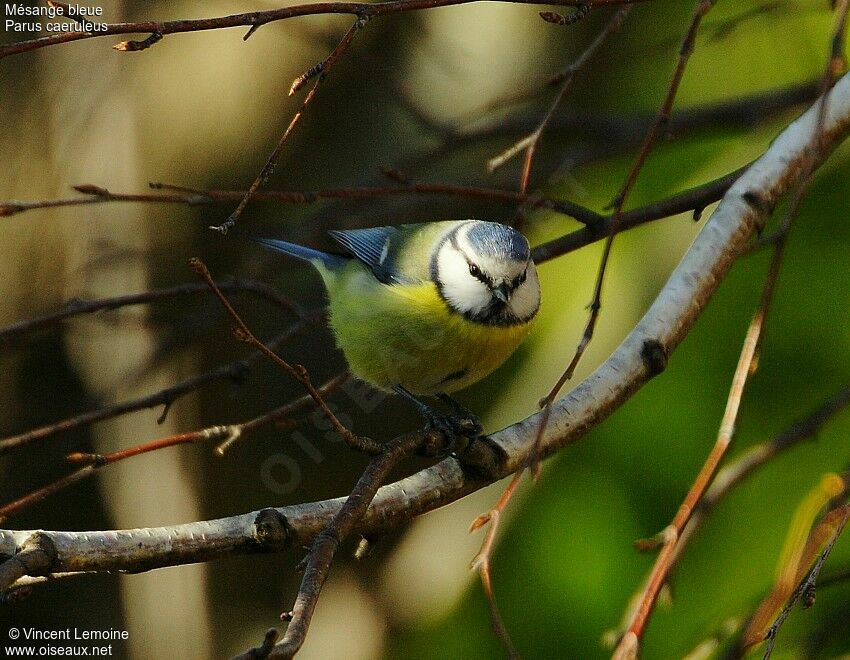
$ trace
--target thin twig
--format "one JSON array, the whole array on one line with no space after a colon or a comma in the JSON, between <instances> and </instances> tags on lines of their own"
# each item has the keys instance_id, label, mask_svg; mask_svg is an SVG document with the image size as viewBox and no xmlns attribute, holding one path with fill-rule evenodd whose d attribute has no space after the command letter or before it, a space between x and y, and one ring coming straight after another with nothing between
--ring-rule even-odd
<instances>
[{"instance_id":1,"label":"thin twig","mask_svg":"<svg viewBox=\"0 0 850 660\"><path fill-rule=\"evenodd\" d=\"M164 35L238 27L250 27L251 31L246 38L260 26L279 21L301 16L332 14L346 14L358 16L375 17L471 3L481 0L390 0L376 3L358 2L321 2L290 6L272 10L241 13L212 18L166 21L152 21L106 24L105 29L97 32L66 32L13 43L0 46L0 58L69 42L111 35L154 33ZM504 0L516 4L564 6L578 6L586 4L586 0ZM649 0L593 0L593 6L610 6L645 2Z\"/></svg>"},{"instance_id":2,"label":"thin twig","mask_svg":"<svg viewBox=\"0 0 850 660\"><path fill-rule=\"evenodd\" d=\"M282 358L264 343L256 338L217 286L205 264L199 259L195 257L190 260L190 267L205 280L207 284L218 298L235 324L234 335L241 341L255 348L283 369L302 385L330 423L333 428L351 448L369 454L376 454L382 451L383 445L369 438L356 435L343 425L330 409L319 392L313 384L305 367L299 364L291 364Z\"/></svg>"},{"instance_id":3,"label":"thin twig","mask_svg":"<svg viewBox=\"0 0 850 660\"><path fill-rule=\"evenodd\" d=\"M775 291L789 233L803 197L810 183L816 160L823 155L825 135L824 129L830 90L833 84L834 49L822 80L822 93L817 109L817 120L806 158L802 166L802 174L780 225L774 250L757 309L748 329L727 399L727 404L715 444L701 469L672 522L657 539L639 543L639 547L648 548L662 544L662 548L653 567L636 611L626 633L614 654L615 659L630 657L639 646L639 642L660 592L667 579L677 554L676 547L687 524L709 487L732 440L740 404L747 381L754 371L763 339L766 321ZM834 32L843 36L850 2L842 0ZM750 200L757 205L759 200Z\"/></svg>"},{"instance_id":4,"label":"thin twig","mask_svg":"<svg viewBox=\"0 0 850 660\"><path fill-rule=\"evenodd\" d=\"M106 310L112 311L123 307L154 303L177 297L211 293L208 286L201 283L186 283L177 286L152 290L139 293L89 300L73 299L57 311L0 328L0 345L23 334L29 333L74 317ZM274 288L265 283L251 280L225 280L217 283L222 290L234 293L251 293L299 316L304 315L295 303L282 295Z\"/></svg>"},{"instance_id":5,"label":"thin twig","mask_svg":"<svg viewBox=\"0 0 850 660\"><path fill-rule=\"evenodd\" d=\"M314 401L308 394L298 399L259 416L241 423L213 426L202 429L161 438L107 454L99 454L75 452L65 457L70 463L85 464L79 469L45 486L0 507L0 524L52 495L93 474L100 468L147 453L179 445L222 440L215 449L215 453L221 456L235 443L247 437L256 430L271 424L289 420L295 415L314 405ZM345 372L332 378L316 389L324 397L338 389L350 376Z\"/></svg>"},{"instance_id":6,"label":"thin twig","mask_svg":"<svg viewBox=\"0 0 850 660\"><path fill-rule=\"evenodd\" d=\"M602 306L602 290L614 240L621 228L624 206L641 170L663 127L669 123L675 98L695 43L697 33L702 19L714 4L714 0L699 0L694 9L689 26L683 39L677 62L661 107L645 137L622 186L613 203L613 211L596 278L592 300L589 306L590 313L584 330L570 362L548 394L540 400L539 405L544 411L534 448L528 459L535 479L539 473L539 446L549 420L551 408L559 393L567 381L571 379L593 336Z\"/></svg>"},{"instance_id":7,"label":"thin twig","mask_svg":"<svg viewBox=\"0 0 850 660\"><path fill-rule=\"evenodd\" d=\"M404 186L353 188L299 192L260 191L253 197L256 201L269 200L287 203L310 203L320 198L347 199L371 198L399 194L429 194L471 197L499 203L521 204L534 208L547 208L569 216L583 223L585 227L535 247L532 255L536 263L542 263L584 247L608 236L614 220L614 215L603 215L568 200L554 200L507 190L409 181ZM651 222L692 210L697 220L705 208L720 199L739 176L748 168L748 164L741 168L708 182L669 197L623 213L620 218L620 232ZM177 203L182 204L215 203L238 200L245 195L245 191L196 190L165 184L151 184L158 188L182 191L180 195L141 195L114 193L98 188L106 194L91 197L23 202L0 202L0 216L3 208L16 208L18 213L32 209L91 203L123 202ZM7 330L3 329L0 333L1 340Z\"/></svg>"},{"instance_id":8,"label":"thin twig","mask_svg":"<svg viewBox=\"0 0 850 660\"><path fill-rule=\"evenodd\" d=\"M243 359L221 365L213 369L148 395L117 403L99 407L81 414L19 434L0 439L0 455L34 441L41 440L54 435L81 428L97 422L127 414L136 411L164 405L163 413L167 413L173 403L181 397L210 383L225 380L236 382L242 382L253 364L262 357L262 353L258 351ZM291 325L289 329L267 341L266 346L277 346L291 339L308 327L311 322L309 314ZM162 414L158 421L164 421Z\"/></svg>"},{"instance_id":9,"label":"thin twig","mask_svg":"<svg viewBox=\"0 0 850 660\"><path fill-rule=\"evenodd\" d=\"M197 431L166 437L128 449L104 455L75 453L68 456L68 461L87 464L83 467L43 487L0 507L0 523L4 523L11 517L18 514L54 494L93 474L101 467L134 456L176 445L220 438L230 434L230 427L219 426Z\"/></svg>"},{"instance_id":10,"label":"thin twig","mask_svg":"<svg viewBox=\"0 0 850 660\"><path fill-rule=\"evenodd\" d=\"M689 543L716 505L739 484L783 452L814 436L830 421L850 404L850 387L846 387L831 397L815 410L805 417L795 422L771 440L751 447L735 460L720 470L692 515L676 545L670 559L670 572L677 565ZM625 614L621 630L613 630L605 636L620 640L628 626L635 611L629 609ZM643 592L643 588L629 600L637 605Z\"/></svg>"},{"instance_id":11,"label":"thin twig","mask_svg":"<svg viewBox=\"0 0 850 660\"><path fill-rule=\"evenodd\" d=\"M415 194L473 198L500 204L522 204L531 208L546 208L569 216L585 224L593 224L602 220L603 216L583 206L568 200L554 200L535 195L525 195L515 191L477 186L421 182L405 179L404 185L355 187L309 191L257 191L252 197L252 201L271 201L295 204L310 204L322 199L366 199ZM247 191L215 190L200 190L160 183L150 183L153 189L177 191L173 194L138 194L114 193L102 187L88 184L73 187L88 196L46 200L28 201L11 200L0 203L0 217L40 209L119 202L182 204L191 206L215 204L242 200L246 195Z\"/></svg>"},{"instance_id":12,"label":"thin twig","mask_svg":"<svg viewBox=\"0 0 850 660\"><path fill-rule=\"evenodd\" d=\"M382 446L380 453L373 455L354 488L342 506L325 528L314 540L307 555L304 574L292 611L281 615L289 624L282 640L268 653L270 658L292 658L302 646L323 586L329 573L334 556L341 542L348 537L363 517L381 485L391 470L403 460L415 454L422 445L423 439L418 433L400 437Z\"/></svg>"},{"instance_id":13,"label":"thin twig","mask_svg":"<svg viewBox=\"0 0 850 660\"><path fill-rule=\"evenodd\" d=\"M694 47L697 33L702 19L714 4L714 0L700 0L696 5L687 31L680 47L679 56L662 105L654 121L646 135L622 187L614 200L612 217L599 266L592 300L589 306L590 312L587 323L571 360L569 364L551 390L540 402L540 407L546 411L550 411L557 396L567 381L571 379L593 336L602 306L602 290L615 237L619 233L622 222L624 206L641 170L663 127L669 123L674 102L689 59ZM533 475L539 474L539 445L549 418L549 413L544 412L534 451L529 460Z\"/></svg>"},{"instance_id":14,"label":"thin twig","mask_svg":"<svg viewBox=\"0 0 850 660\"><path fill-rule=\"evenodd\" d=\"M487 512L478 516L470 525L469 530L472 533L488 523L489 525L480 549L470 565L471 570L478 572L489 608L491 623L492 628L502 644L509 658L514 659L519 657L510 637L509 633L500 613L492 585L490 565L497 533L502 514L512 498L515 491L521 482L525 466L514 473L508 485L503 492L494 508Z\"/></svg>"},{"instance_id":15,"label":"thin twig","mask_svg":"<svg viewBox=\"0 0 850 660\"><path fill-rule=\"evenodd\" d=\"M224 235L233 227L244 210L261 186L265 184L275 169L283 149L289 138L318 92L321 83L348 48L356 35L366 24L369 19L369 14L358 15L354 23L344 35L337 46L321 64L312 68L305 74L296 78L290 89L289 96L293 95L311 78L315 78L315 82L303 101L299 109L295 114L260 172L253 182L236 208L221 225L210 227ZM252 30L256 29L255 25Z\"/></svg>"},{"instance_id":16,"label":"thin twig","mask_svg":"<svg viewBox=\"0 0 850 660\"><path fill-rule=\"evenodd\" d=\"M619 232L637 227L650 222L687 212L693 212L694 219L698 220L707 206L721 199L734 182L746 171L750 163L718 178L651 204L622 213L619 222ZM535 263L542 263L579 249L609 236L615 219L615 215L607 215L597 224L592 224L532 248Z\"/></svg>"},{"instance_id":17,"label":"thin twig","mask_svg":"<svg viewBox=\"0 0 850 660\"><path fill-rule=\"evenodd\" d=\"M528 190L534 158L544 132L550 124L555 112L562 102L571 88L577 73L583 69L596 54L608 38L618 31L631 10L631 6L625 6L616 12L590 44L564 72L561 87L538 126L529 134L497 156L488 161L488 170L492 172L521 151L526 151L520 181L519 192L525 194Z\"/></svg>"},{"instance_id":18,"label":"thin twig","mask_svg":"<svg viewBox=\"0 0 850 660\"><path fill-rule=\"evenodd\" d=\"M593 336L601 308L602 290L614 240L620 228L624 206L643 166L658 138L663 127L669 123L674 102L689 59L694 47L696 37L701 21L714 4L714 0L699 0L696 5L687 31L681 45L678 60L666 92L665 98L655 119L647 133L623 184L613 203L613 219L600 262L587 324L571 361L556 385L544 400L546 406L551 406L552 401L567 380L571 379L577 366Z\"/></svg>"}]
</instances>

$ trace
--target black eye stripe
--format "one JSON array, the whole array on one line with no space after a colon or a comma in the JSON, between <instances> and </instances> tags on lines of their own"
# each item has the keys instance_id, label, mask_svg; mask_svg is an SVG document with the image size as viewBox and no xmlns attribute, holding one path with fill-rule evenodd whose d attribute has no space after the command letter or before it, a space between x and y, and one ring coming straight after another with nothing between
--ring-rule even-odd
<instances>
[{"instance_id":1,"label":"black eye stripe","mask_svg":"<svg viewBox=\"0 0 850 660\"><path fill-rule=\"evenodd\" d=\"M475 277L480 281L488 285L492 283L489 277L482 272L479 267L474 263L468 260L470 274Z\"/></svg>"}]
</instances>

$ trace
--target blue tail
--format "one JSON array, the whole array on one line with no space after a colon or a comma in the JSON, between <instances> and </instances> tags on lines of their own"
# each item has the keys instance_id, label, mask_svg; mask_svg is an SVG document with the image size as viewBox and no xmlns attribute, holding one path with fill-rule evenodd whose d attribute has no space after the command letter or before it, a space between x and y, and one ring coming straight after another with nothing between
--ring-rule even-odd
<instances>
[{"instance_id":1,"label":"blue tail","mask_svg":"<svg viewBox=\"0 0 850 660\"><path fill-rule=\"evenodd\" d=\"M271 239L255 237L251 237L252 240L272 250L290 255L296 257L314 264L319 263L329 269L335 269L340 267L346 263L348 259L340 255L325 252L304 246L276 239Z\"/></svg>"}]
</instances>

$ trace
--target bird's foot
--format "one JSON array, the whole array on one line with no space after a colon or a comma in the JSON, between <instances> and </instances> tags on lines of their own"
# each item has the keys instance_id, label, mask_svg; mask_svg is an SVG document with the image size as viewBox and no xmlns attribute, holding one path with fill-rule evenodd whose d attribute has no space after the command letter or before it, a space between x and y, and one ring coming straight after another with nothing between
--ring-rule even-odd
<instances>
[{"instance_id":1,"label":"bird's foot","mask_svg":"<svg viewBox=\"0 0 850 660\"><path fill-rule=\"evenodd\" d=\"M453 414L451 418L456 425L458 434L473 438L483 435L483 427L476 415L452 397L444 393L438 393L437 397L451 408Z\"/></svg>"},{"instance_id":2,"label":"bird's foot","mask_svg":"<svg viewBox=\"0 0 850 660\"><path fill-rule=\"evenodd\" d=\"M403 388L398 386L396 392L415 404L417 408L426 420L424 431L426 438L424 453L429 456L442 457L461 454L469 447L471 441L483 435L483 428L475 416L463 406L447 395L441 394L437 396L452 408L452 414L447 414L434 409Z\"/></svg>"},{"instance_id":3,"label":"bird's foot","mask_svg":"<svg viewBox=\"0 0 850 660\"><path fill-rule=\"evenodd\" d=\"M433 430L441 434L447 441L443 450L439 452L440 456L451 455L458 457L463 454L474 440L484 436L483 427L478 419L473 413L449 396L444 394L437 394L438 398L451 408L451 414L440 413L429 408L429 412L426 416L428 420L425 430Z\"/></svg>"},{"instance_id":4,"label":"bird's foot","mask_svg":"<svg viewBox=\"0 0 850 660\"><path fill-rule=\"evenodd\" d=\"M427 439L425 450L428 455L440 458L452 455L459 451L463 451L468 445L470 440L478 434L470 433L472 429L468 420L459 418L439 412L429 408L427 412L423 410L423 414L426 418L426 423L423 432Z\"/></svg>"}]
</instances>

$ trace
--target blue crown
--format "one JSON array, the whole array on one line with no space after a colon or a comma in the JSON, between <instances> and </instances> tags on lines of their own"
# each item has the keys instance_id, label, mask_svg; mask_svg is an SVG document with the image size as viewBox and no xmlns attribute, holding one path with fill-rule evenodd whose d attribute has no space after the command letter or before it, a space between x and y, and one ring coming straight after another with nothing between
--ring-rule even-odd
<instances>
[{"instance_id":1,"label":"blue crown","mask_svg":"<svg viewBox=\"0 0 850 660\"><path fill-rule=\"evenodd\" d=\"M483 221L477 221L468 232L466 237L470 245L481 255L496 258L508 258L515 261L525 262L530 258L530 248L527 240L522 234L510 227L498 223Z\"/></svg>"}]
</instances>

